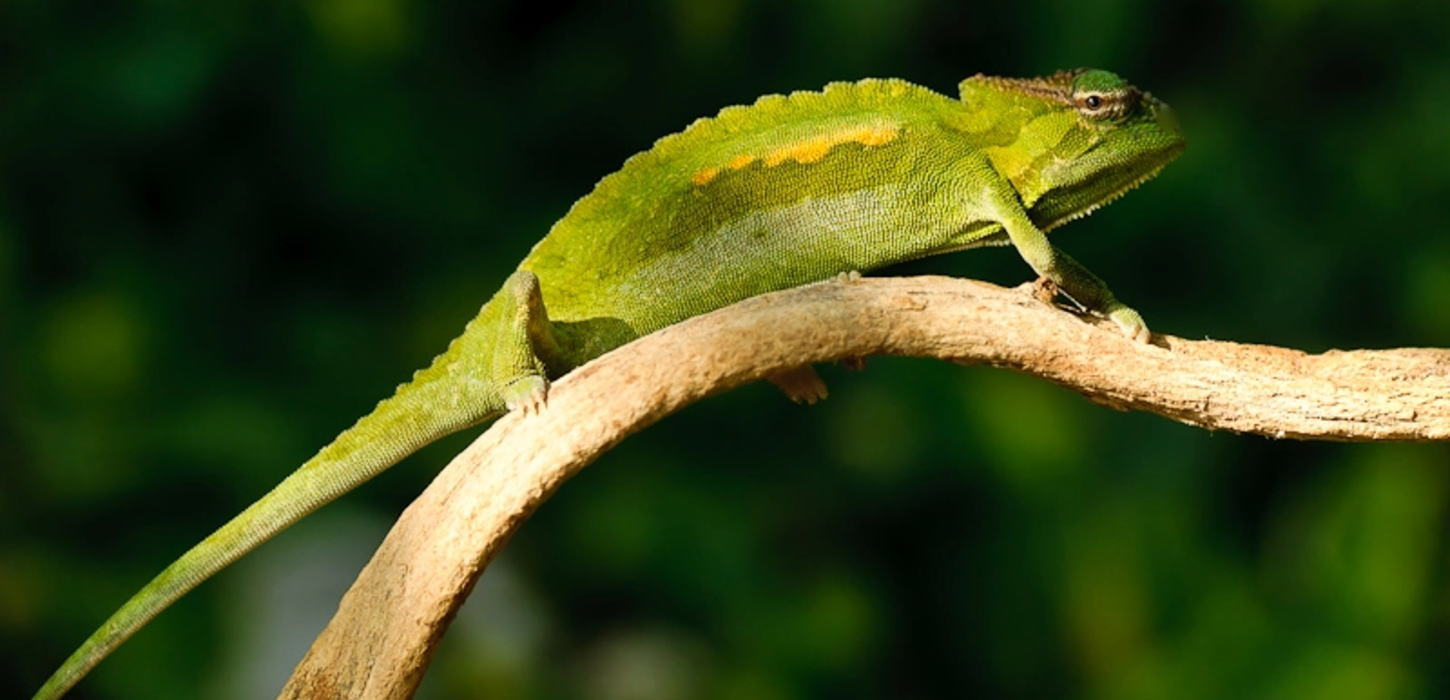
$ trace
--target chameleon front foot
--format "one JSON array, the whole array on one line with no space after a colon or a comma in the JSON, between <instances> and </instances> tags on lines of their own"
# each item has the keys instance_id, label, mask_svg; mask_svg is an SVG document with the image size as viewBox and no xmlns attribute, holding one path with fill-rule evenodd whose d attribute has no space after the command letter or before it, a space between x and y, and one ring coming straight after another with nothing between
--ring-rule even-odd
<instances>
[{"instance_id":1,"label":"chameleon front foot","mask_svg":"<svg viewBox=\"0 0 1450 700\"><path fill-rule=\"evenodd\" d=\"M501 391L507 408L509 411L519 410L526 415L538 413L545 407L547 402L548 382L543 376L532 375L513 380L505 385Z\"/></svg>"},{"instance_id":2,"label":"chameleon front foot","mask_svg":"<svg viewBox=\"0 0 1450 700\"><path fill-rule=\"evenodd\" d=\"M1150 342L1151 334L1140 314L1135 310L1115 300L1111 300L1099 313L1115 323L1121 332L1131 340L1142 343ZM1053 305L1058 295L1062 293L1080 309L1089 310L1070 295L1066 295L1058 284L1046 276L1040 276L1030 287L1031 294L1044 304Z\"/></svg>"},{"instance_id":3,"label":"chameleon front foot","mask_svg":"<svg viewBox=\"0 0 1450 700\"><path fill-rule=\"evenodd\" d=\"M1151 334L1140 314L1128 306L1116 302L1106 310L1105 315L1117 325L1121 332L1135 342L1144 343L1150 342Z\"/></svg>"},{"instance_id":4,"label":"chameleon front foot","mask_svg":"<svg viewBox=\"0 0 1450 700\"><path fill-rule=\"evenodd\" d=\"M783 391L794 403L813 404L828 397L828 392L824 381L809 364L777 372L767 375L766 379Z\"/></svg>"}]
</instances>

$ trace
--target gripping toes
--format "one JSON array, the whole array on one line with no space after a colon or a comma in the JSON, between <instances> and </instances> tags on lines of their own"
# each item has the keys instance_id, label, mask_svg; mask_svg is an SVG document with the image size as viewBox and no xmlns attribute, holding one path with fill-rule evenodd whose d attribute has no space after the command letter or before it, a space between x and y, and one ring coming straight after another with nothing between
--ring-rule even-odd
<instances>
[{"instance_id":1,"label":"gripping toes","mask_svg":"<svg viewBox=\"0 0 1450 700\"><path fill-rule=\"evenodd\" d=\"M810 365L803 365L767 375L766 379L773 383L795 403L813 404L828 397L827 388L823 380Z\"/></svg>"},{"instance_id":2,"label":"gripping toes","mask_svg":"<svg viewBox=\"0 0 1450 700\"><path fill-rule=\"evenodd\" d=\"M1121 304L1117 304L1107 310L1107 317L1114 322L1124 334L1136 342L1145 343L1149 342L1151 334L1140 314L1133 309Z\"/></svg>"},{"instance_id":3,"label":"gripping toes","mask_svg":"<svg viewBox=\"0 0 1450 700\"><path fill-rule=\"evenodd\" d=\"M538 413L547 405L548 382L543 376L532 375L515 379L503 387L502 393L508 410L519 410L526 415Z\"/></svg>"}]
</instances>

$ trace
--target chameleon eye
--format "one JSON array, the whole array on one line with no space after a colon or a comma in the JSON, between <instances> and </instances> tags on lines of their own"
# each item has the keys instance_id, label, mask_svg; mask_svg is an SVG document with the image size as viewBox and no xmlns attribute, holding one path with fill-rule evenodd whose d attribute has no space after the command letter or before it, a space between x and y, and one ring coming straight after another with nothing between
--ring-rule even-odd
<instances>
[{"instance_id":1,"label":"chameleon eye","mask_svg":"<svg viewBox=\"0 0 1450 700\"><path fill-rule=\"evenodd\" d=\"M1130 89L1105 93L1096 91L1075 96L1077 109L1086 117L1096 120L1119 120L1129 115L1136 109L1137 99L1136 93Z\"/></svg>"}]
</instances>

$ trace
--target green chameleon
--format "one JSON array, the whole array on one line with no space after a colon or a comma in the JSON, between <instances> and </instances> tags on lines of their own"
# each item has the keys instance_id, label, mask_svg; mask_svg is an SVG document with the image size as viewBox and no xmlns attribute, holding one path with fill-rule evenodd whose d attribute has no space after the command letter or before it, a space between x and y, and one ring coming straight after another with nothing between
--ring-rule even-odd
<instances>
[{"instance_id":1,"label":"green chameleon","mask_svg":"<svg viewBox=\"0 0 1450 700\"><path fill-rule=\"evenodd\" d=\"M1106 70L1072 70L1032 80L975 76L960 83L960 101L901 80L875 79L827 85L822 91L765 96L749 106L733 106L662 139L602 180L558 221L441 356L255 503L176 560L120 608L54 674L34 697L57 698L147 621L196 585L294 522L440 437L479 424L511 409L540 410L550 379L651 331L754 295L930 255L989 245L1013 245L1038 276L1087 309L1104 314L1133 340L1146 341L1150 335L1140 315L1116 299L1101 280L1049 243L1045 232L1089 213L1153 176L1185 148L1170 108ZM775 379L794 399L815 399L823 386L809 366Z\"/></svg>"}]
</instances>

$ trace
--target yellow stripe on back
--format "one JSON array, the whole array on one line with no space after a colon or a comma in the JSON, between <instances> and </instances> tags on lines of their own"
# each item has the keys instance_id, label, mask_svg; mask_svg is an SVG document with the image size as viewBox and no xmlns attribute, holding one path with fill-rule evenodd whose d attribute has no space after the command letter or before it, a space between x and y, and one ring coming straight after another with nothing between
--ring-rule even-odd
<instances>
[{"instance_id":1,"label":"yellow stripe on back","mask_svg":"<svg viewBox=\"0 0 1450 700\"><path fill-rule=\"evenodd\" d=\"M757 161L762 162L765 167L773 167L789 162L808 164L820 161L833 149L840 145L854 143L869 147L876 147L890 143L900 135L901 127L897 124L883 121L873 124L859 125L811 136L802 140L759 155L747 153L734 156L725 163L724 167L733 170L740 170ZM721 172L722 167L710 166L695 172L691 177L691 182L698 187L708 184Z\"/></svg>"}]
</instances>

